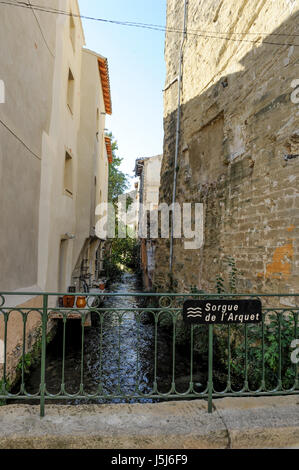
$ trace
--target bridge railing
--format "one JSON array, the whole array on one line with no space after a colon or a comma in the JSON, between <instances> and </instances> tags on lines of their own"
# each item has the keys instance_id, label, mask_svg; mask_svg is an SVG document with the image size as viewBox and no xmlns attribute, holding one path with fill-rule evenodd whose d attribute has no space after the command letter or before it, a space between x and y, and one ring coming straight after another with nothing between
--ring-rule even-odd
<instances>
[{"instance_id":1,"label":"bridge railing","mask_svg":"<svg viewBox=\"0 0 299 470\"><path fill-rule=\"evenodd\" d=\"M24 401L40 403L40 413L44 417L46 401L72 402L89 401L100 403L111 401L153 401L200 398L207 399L209 403L209 411L212 411L212 399L220 397L299 394L298 365L294 351L298 335L299 294L254 294L192 294L80 293L67 294L53 293L14 293L0 293L0 398L5 404L14 401ZM262 303L262 321L257 324L194 325L185 324L182 318L183 304L187 299L259 299ZM48 352L52 346L49 342L57 317L61 317L60 334L56 343L58 360L55 364L55 384L52 377L49 385ZM33 361L39 374L37 390L28 385L28 371ZM69 364L70 358L69 351L73 343L77 344L78 352L75 363L72 356L75 380L70 379ZM86 351L86 326L88 317L92 317L93 331L91 350ZM57 307L58 297L73 295L74 307ZM74 318L79 318L76 334L71 338ZM133 308L126 300L130 297L135 299ZM92 380L90 362L92 355L94 360ZM29 300L17 302L24 296ZM78 296L82 301L77 306Z\"/></svg>"}]
</instances>

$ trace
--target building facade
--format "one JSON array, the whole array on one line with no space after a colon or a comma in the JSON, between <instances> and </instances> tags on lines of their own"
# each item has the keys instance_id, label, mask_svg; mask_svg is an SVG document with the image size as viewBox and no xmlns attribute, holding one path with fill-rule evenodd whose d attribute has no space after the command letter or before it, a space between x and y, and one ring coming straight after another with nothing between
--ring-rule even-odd
<instances>
[{"instance_id":1,"label":"building facade","mask_svg":"<svg viewBox=\"0 0 299 470\"><path fill-rule=\"evenodd\" d=\"M28 9L18 8L8 5L1 5L0 20L0 38L1 42L0 63L0 74L5 90L5 101L0 106L0 174L1 180L0 193L1 209L0 248L1 263L0 276L0 285L2 290L13 290L25 288L37 288L38 280L39 211L41 184L41 178L45 136L49 134L50 130L53 95L53 84L56 48L56 15L46 16ZM59 8L59 1L53 1L53 8ZM47 2L42 0L41 5L46 6ZM43 37L39 28L43 30Z\"/></svg>"},{"instance_id":2,"label":"building facade","mask_svg":"<svg viewBox=\"0 0 299 470\"><path fill-rule=\"evenodd\" d=\"M191 285L209 292L215 291L217 280L220 276L226 283L231 263L238 271L237 290L247 292L298 292L299 278L299 221L298 217L299 205L298 179L299 173L299 114L298 101L294 100L296 81L299 77L299 42L294 34L298 25L298 5L297 1L279 0L275 2L237 0L234 4L228 0L167 0L167 27L184 30L184 15L187 34L167 33L165 48L167 75L164 96L164 120L165 138L161 177L160 201L171 205L173 194L173 175L177 171L176 203L199 202L204 204L204 244L201 249L187 250L183 248L184 239L175 239L173 245L173 271L169 270L170 249L168 240L160 240L156 250L156 266L154 282L157 289L173 288L179 291L190 291ZM176 145L178 145L177 164L175 164Z\"/></svg>"},{"instance_id":3,"label":"building facade","mask_svg":"<svg viewBox=\"0 0 299 470\"><path fill-rule=\"evenodd\" d=\"M137 181L134 186L136 188L124 194L127 199L127 204L129 204L126 214L126 224L131 236L137 239L138 237L139 214L139 184Z\"/></svg>"},{"instance_id":4,"label":"building facade","mask_svg":"<svg viewBox=\"0 0 299 470\"><path fill-rule=\"evenodd\" d=\"M152 238L150 232L150 215L152 211L157 212L159 207L159 198L160 176L162 159L162 155L159 155L151 157L136 159L135 172L135 176L139 178L139 195L138 228L140 243L140 258L143 281L144 288L148 290L152 288L153 282L153 276L155 268L155 249L157 239Z\"/></svg>"},{"instance_id":5,"label":"building facade","mask_svg":"<svg viewBox=\"0 0 299 470\"><path fill-rule=\"evenodd\" d=\"M111 140L105 136L105 122L106 114L111 114L112 110L109 80L108 64L107 59L92 51L83 48L81 75L81 89L80 98L81 114L78 138L78 176L76 210L76 237L74 241L72 284L79 288L81 284L79 279L85 276L87 282L97 281L101 271L105 241L97 229L97 223L99 216L97 212L97 206L108 202L108 184L109 164L112 160Z\"/></svg>"},{"instance_id":6,"label":"building facade","mask_svg":"<svg viewBox=\"0 0 299 470\"><path fill-rule=\"evenodd\" d=\"M2 223L0 230L0 253L2 261L0 272L0 291L34 292L38 295L10 296L10 307L41 307L40 291L65 292L73 282L81 287L79 280L83 277L91 282L99 275L98 263L104 240L99 238L96 228L96 208L99 203L108 201L108 167L112 157L111 146L105 135L105 117L112 112L107 58L83 48L85 41L77 0L58 0L51 3L53 8L68 11L68 16L5 5L0 5L0 36L2 47L0 54L0 77L5 89L5 102L0 104L0 194ZM22 340L23 322L20 314L12 312L10 316L8 336L7 361L8 369L12 369L19 358L18 345ZM40 322L39 313L33 313L28 317L26 343L26 352L34 343ZM0 322L0 341L4 335L2 316ZM46 7L48 2L41 0L40 5Z\"/></svg>"}]
</instances>

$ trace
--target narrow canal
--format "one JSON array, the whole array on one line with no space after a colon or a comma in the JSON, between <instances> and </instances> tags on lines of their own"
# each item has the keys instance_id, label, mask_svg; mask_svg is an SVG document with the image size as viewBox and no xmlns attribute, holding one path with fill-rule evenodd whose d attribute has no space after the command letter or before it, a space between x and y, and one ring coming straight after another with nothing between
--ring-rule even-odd
<instances>
[{"instance_id":1,"label":"narrow canal","mask_svg":"<svg viewBox=\"0 0 299 470\"><path fill-rule=\"evenodd\" d=\"M154 348L155 336L153 316L144 317L141 321L137 320L134 309L141 306L140 299L133 294L140 291L140 287L137 277L133 274L125 273L121 281L113 284L108 292L114 293L132 293L132 296L123 296L107 297L104 304L106 309L128 309L120 325L117 313L107 312L101 328L99 316L95 313L92 319L92 326L84 329L84 346L82 355L82 332L80 320L68 320L66 326L64 373L65 389L68 394L76 394L80 388L81 379L83 376L84 392L90 394L97 393L99 384L103 385L101 395L109 395L109 398L99 398L89 401L89 403L149 402L158 401L151 398L141 398L129 399L125 397L133 394L137 383L139 391L145 394L151 393L153 387L154 367ZM63 367L63 321L58 319L57 332L52 342L47 345L46 378L47 391L52 394L60 393ZM157 379L159 390L164 393L171 389L172 377L172 342L162 334L158 334L157 341ZM190 365L187 358L176 352L176 378L177 390L181 392L187 390L190 378L188 372ZM38 394L41 372L39 364L26 374L25 385L26 392L30 394ZM54 403L68 404L80 404L83 400L73 399L63 400L56 399ZM201 383L196 383L197 390L201 391ZM19 385L12 391L17 394ZM125 398L114 398L113 395L123 396ZM195 380L200 378L195 372Z\"/></svg>"}]
</instances>

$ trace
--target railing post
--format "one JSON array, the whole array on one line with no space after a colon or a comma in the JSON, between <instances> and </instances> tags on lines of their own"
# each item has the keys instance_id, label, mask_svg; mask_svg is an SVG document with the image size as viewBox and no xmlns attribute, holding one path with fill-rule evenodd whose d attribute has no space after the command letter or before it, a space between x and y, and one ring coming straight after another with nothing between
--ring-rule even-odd
<instances>
[{"instance_id":1,"label":"railing post","mask_svg":"<svg viewBox=\"0 0 299 470\"><path fill-rule=\"evenodd\" d=\"M47 319L48 299L48 295L43 293L43 302L42 325L42 338L41 361L41 375L40 398L40 416L44 418L45 412L45 379L46 357L46 347L47 325Z\"/></svg>"},{"instance_id":2,"label":"railing post","mask_svg":"<svg viewBox=\"0 0 299 470\"><path fill-rule=\"evenodd\" d=\"M209 326L209 337L208 358L208 413L212 413L212 408L213 388L213 326L211 323Z\"/></svg>"}]
</instances>

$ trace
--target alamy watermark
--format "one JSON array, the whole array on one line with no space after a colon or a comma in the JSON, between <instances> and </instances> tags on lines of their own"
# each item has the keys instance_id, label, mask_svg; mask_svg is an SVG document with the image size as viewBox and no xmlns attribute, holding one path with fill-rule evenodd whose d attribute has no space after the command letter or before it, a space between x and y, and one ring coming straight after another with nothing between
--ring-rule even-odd
<instances>
[{"instance_id":1,"label":"alamy watermark","mask_svg":"<svg viewBox=\"0 0 299 470\"><path fill-rule=\"evenodd\" d=\"M291 343L291 349L295 349L294 350L291 354L291 359L292 363L297 364L299 364L299 339L294 339Z\"/></svg>"},{"instance_id":2,"label":"alamy watermark","mask_svg":"<svg viewBox=\"0 0 299 470\"><path fill-rule=\"evenodd\" d=\"M295 89L293 91L291 94L291 102L294 104L299 104L299 79L294 79L291 83L291 87Z\"/></svg>"},{"instance_id":3,"label":"alamy watermark","mask_svg":"<svg viewBox=\"0 0 299 470\"><path fill-rule=\"evenodd\" d=\"M4 81L2 80L0 80L0 104L4 104L5 102L5 88Z\"/></svg>"},{"instance_id":4,"label":"alamy watermark","mask_svg":"<svg viewBox=\"0 0 299 470\"><path fill-rule=\"evenodd\" d=\"M199 249L203 246L204 238L204 212L202 203L176 203L169 205L162 203L157 207L152 204L146 204L134 202L128 207L126 195L120 195L116 208L112 203L102 203L97 206L96 214L99 218L96 225L96 233L101 238L134 238L138 235L139 238L154 240L159 238L166 239L172 237L175 239L184 239L184 249ZM129 220L133 220L137 221L138 233L128 229Z\"/></svg>"}]
</instances>

